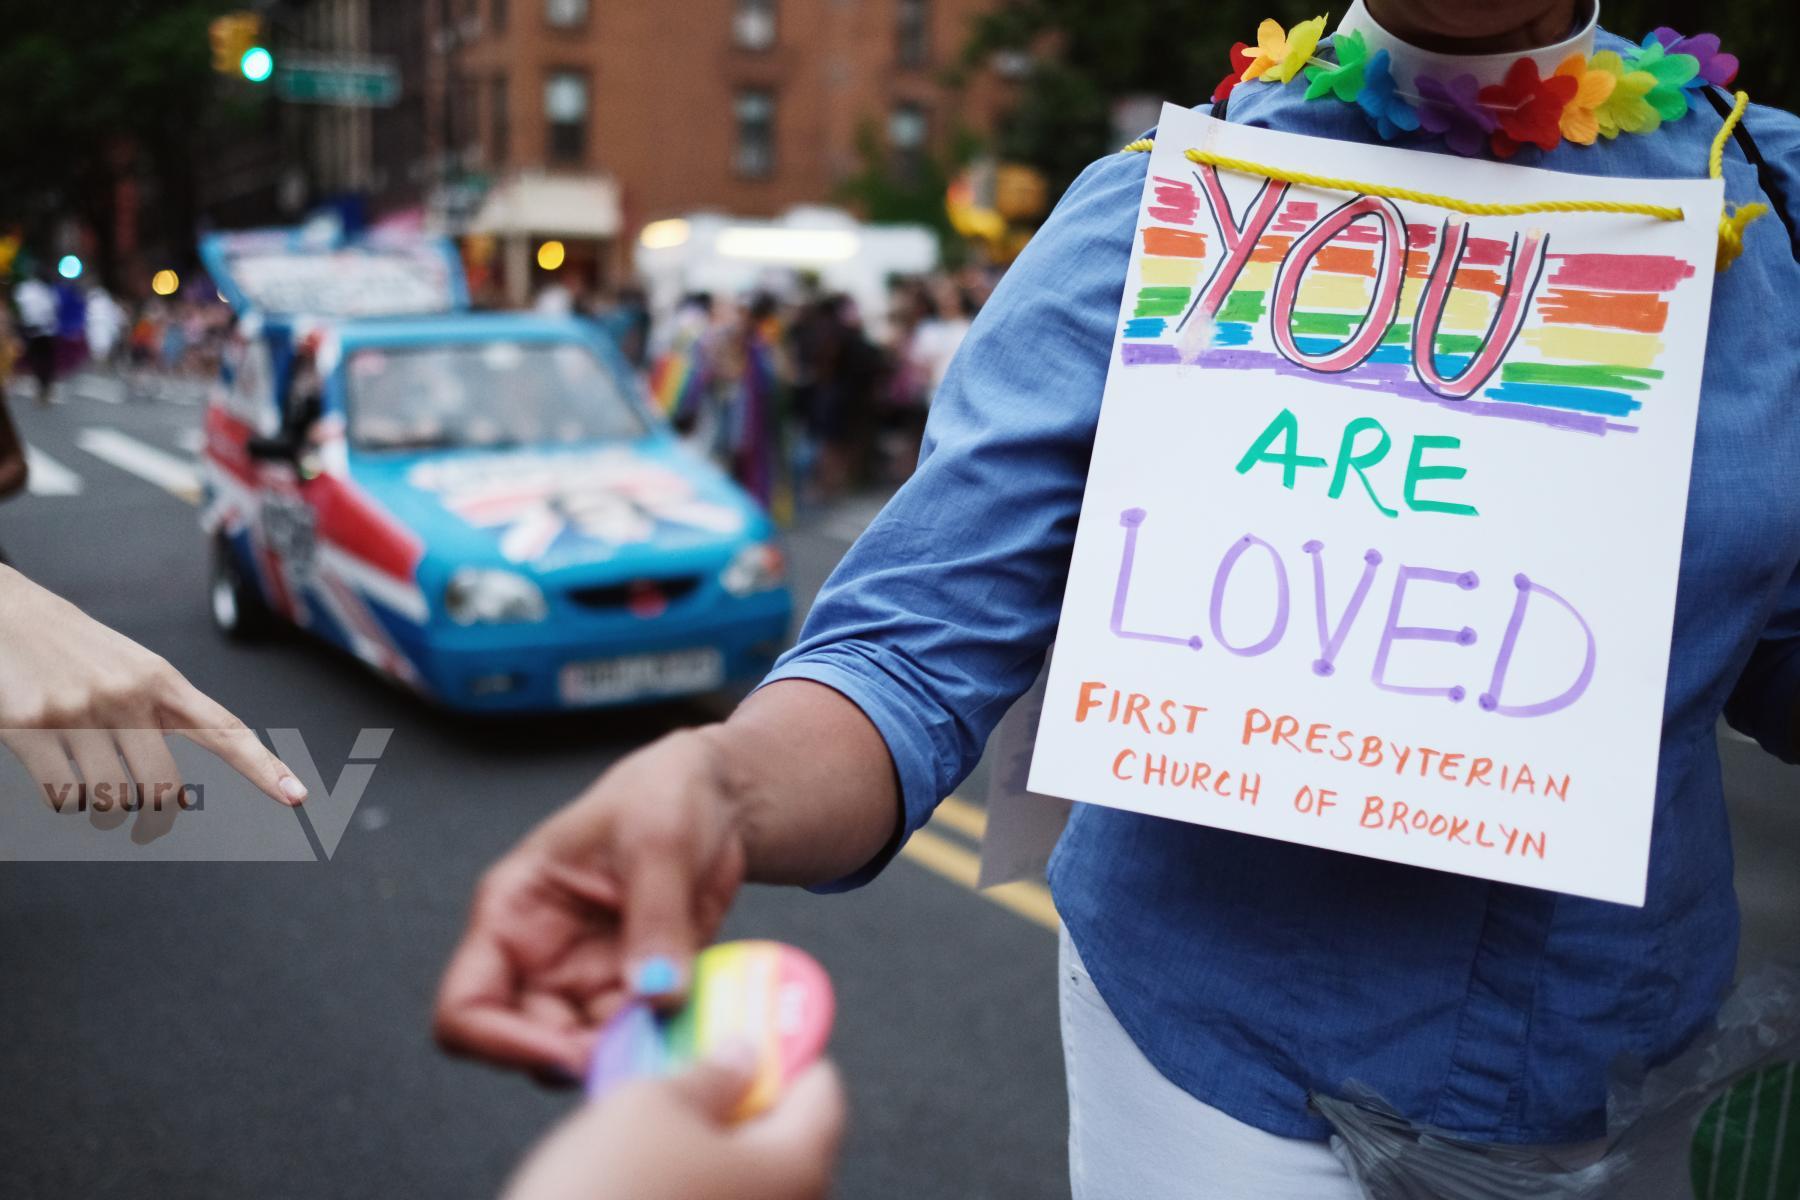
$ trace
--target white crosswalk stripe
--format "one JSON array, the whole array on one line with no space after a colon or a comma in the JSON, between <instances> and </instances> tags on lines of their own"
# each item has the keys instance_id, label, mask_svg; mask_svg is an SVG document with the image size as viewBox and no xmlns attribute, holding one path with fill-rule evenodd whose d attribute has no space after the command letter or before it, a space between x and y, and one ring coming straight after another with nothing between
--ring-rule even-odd
<instances>
[{"instance_id":1,"label":"white crosswalk stripe","mask_svg":"<svg viewBox=\"0 0 1800 1200\"><path fill-rule=\"evenodd\" d=\"M190 503L197 502L200 494L199 475L194 464L109 427L91 427L79 431L76 440L81 449Z\"/></svg>"},{"instance_id":2,"label":"white crosswalk stripe","mask_svg":"<svg viewBox=\"0 0 1800 1200\"><path fill-rule=\"evenodd\" d=\"M83 482L81 476L71 469L34 446L27 445L25 450L29 475L28 480L28 493L39 496L73 496L83 493Z\"/></svg>"}]
</instances>

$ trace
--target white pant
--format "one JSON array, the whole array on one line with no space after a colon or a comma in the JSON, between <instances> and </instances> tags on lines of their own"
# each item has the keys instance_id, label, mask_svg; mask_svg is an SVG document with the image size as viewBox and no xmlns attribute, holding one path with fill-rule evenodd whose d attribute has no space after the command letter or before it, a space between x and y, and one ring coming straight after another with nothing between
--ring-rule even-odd
<instances>
[{"instance_id":1,"label":"white pant","mask_svg":"<svg viewBox=\"0 0 1800 1200\"><path fill-rule=\"evenodd\" d=\"M1073 1200L1362 1200L1363 1194L1325 1143L1275 1136L1238 1121L1192 1097L1161 1075L1131 1040L1097 992L1066 931L1061 932L1059 954L1061 1019L1070 1111L1069 1157Z\"/></svg>"}]
</instances>

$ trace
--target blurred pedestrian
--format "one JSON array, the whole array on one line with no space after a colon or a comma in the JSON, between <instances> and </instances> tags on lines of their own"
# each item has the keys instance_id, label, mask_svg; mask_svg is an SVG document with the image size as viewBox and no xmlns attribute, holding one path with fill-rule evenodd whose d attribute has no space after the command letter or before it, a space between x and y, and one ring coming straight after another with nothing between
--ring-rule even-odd
<instances>
[{"instance_id":1,"label":"blurred pedestrian","mask_svg":"<svg viewBox=\"0 0 1800 1200\"><path fill-rule=\"evenodd\" d=\"M191 302L183 301L176 305L161 324L161 340L159 348L162 369L165 374L172 376L180 374L186 361L188 348L191 344L189 335L192 306Z\"/></svg>"},{"instance_id":2,"label":"blurred pedestrian","mask_svg":"<svg viewBox=\"0 0 1800 1200\"><path fill-rule=\"evenodd\" d=\"M71 280L60 280L55 284L56 326L55 370L59 378L71 374L82 366L87 356L87 297L79 286Z\"/></svg>"},{"instance_id":3,"label":"blurred pedestrian","mask_svg":"<svg viewBox=\"0 0 1800 1200\"><path fill-rule=\"evenodd\" d=\"M771 294L758 293L743 312L731 346L727 457L733 478L767 510L776 509L783 380L780 357L781 333L777 304Z\"/></svg>"},{"instance_id":4,"label":"blurred pedestrian","mask_svg":"<svg viewBox=\"0 0 1800 1200\"><path fill-rule=\"evenodd\" d=\"M873 443L876 414L875 395L884 373L880 352L867 336L854 300L838 293L815 300L795 331L805 330L804 338L796 338L794 351L795 363L796 374L812 380L804 399L796 388L795 405L817 450L812 481L817 498L825 501L842 495L860 480Z\"/></svg>"},{"instance_id":5,"label":"blurred pedestrian","mask_svg":"<svg viewBox=\"0 0 1800 1200\"><path fill-rule=\"evenodd\" d=\"M614 292L608 291L597 294L588 314L603 331L607 333L628 364L638 371L646 366L648 354L649 314L641 291L633 287Z\"/></svg>"},{"instance_id":6,"label":"blurred pedestrian","mask_svg":"<svg viewBox=\"0 0 1800 1200\"><path fill-rule=\"evenodd\" d=\"M709 293L698 293L685 297L665 327L667 336L653 350L650 387L653 398L676 431L705 451L709 439L700 431L702 418L707 408L706 391L711 386L707 344L714 332L714 302Z\"/></svg>"},{"instance_id":7,"label":"blurred pedestrian","mask_svg":"<svg viewBox=\"0 0 1800 1200\"><path fill-rule=\"evenodd\" d=\"M215 328L214 321L217 305L216 297L191 294L184 303L180 324L182 336L181 353L177 363L178 371L191 377L208 378L209 338Z\"/></svg>"},{"instance_id":8,"label":"blurred pedestrian","mask_svg":"<svg viewBox=\"0 0 1800 1200\"><path fill-rule=\"evenodd\" d=\"M14 289L14 301L18 314L19 326L24 338L26 363L37 385L37 399L40 405L49 406L54 400L54 391L57 375L57 296L49 283L47 270L41 267L21 281Z\"/></svg>"},{"instance_id":9,"label":"blurred pedestrian","mask_svg":"<svg viewBox=\"0 0 1800 1200\"><path fill-rule=\"evenodd\" d=\"M94 365L102 367L111 367L126 329L127 316L124 310L103 286L97 284L89 290L86 299L85 334L88 350Z\"/></svg>"},{"instance_id":10,"label":"blurred pedestrian","mask_svg":"<svg viewBox=\"0 0 1800 1200\"><path fill-rule=\"evenodd\" d=\"M883 416L878 443L879 470L888 483L902 482L910 475L918 460L932 387L932 369L925 355L914 352L920 326L937 317L936 307L923 280L907 280L896 286L891 294L889 336L886 351L890 365L883 396Z\"/></svg>"},{"instance_id":11,"label":"blurred pedestrian","mask_svg":"<svg viewBox=\"0 0 1800 1200\"><path fill-rule=\"evenodd\" d=\"M925 379L927 406L941 388L956 355L970 331L975 313L975 303L970 293L948 277L939 277L931 283L931 305L927 316L919 322L907 351L915 367Z\"/></svg>"},{"instance_id":12,"label":"blurred pedestrian","mask_svg":"<svg viewBox=\"0 0 1800 1200\"><path fill-rule=\"evenodd\" d=\"M133 367L143 370L153 369L158 363L162 324L165 319L166 304L159 298L153 298L143 305L131 327L129 338L130 361Z\"/></svg>"}]
</instances>

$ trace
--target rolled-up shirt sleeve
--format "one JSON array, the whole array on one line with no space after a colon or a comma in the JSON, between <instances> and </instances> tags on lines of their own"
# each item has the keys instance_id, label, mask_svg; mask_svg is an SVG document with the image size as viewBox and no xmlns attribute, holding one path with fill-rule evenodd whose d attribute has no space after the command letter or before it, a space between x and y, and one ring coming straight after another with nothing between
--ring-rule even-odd
<instances>
[{"instance_id":1,"label":"rolled-up shirt sleeve","mask_svg":"<svg viewBox=\"0 0 1800 1200\"><path fill-rule=\"evenodd\" d=\"M866 883L973 768L995 723L1035 679L1056 626L1124 283L1148 155L1120 154L1092 165L1072 186L981 311L932 403L920 467L855 543L818 595L796 646L780 660L766 682L804 678L831 687L857 705L880 731L894 762L905 813L900 835L881 857L826 891Z\"/></svg>"},{"instance_id":2,"label":"rolled-up shirt sleeve","mask_svg":"<svg viewBox=\"0 0 1800 1200\"><path fill-rule=\"evenodd\" d=\"M1787 586L1725 707L1726 718L1733 727L1756 739L1766 750L1787 762L1800 765L1800 740L1795 735L1800 722L1800 570Z\"/></svg>"}]
</instances>

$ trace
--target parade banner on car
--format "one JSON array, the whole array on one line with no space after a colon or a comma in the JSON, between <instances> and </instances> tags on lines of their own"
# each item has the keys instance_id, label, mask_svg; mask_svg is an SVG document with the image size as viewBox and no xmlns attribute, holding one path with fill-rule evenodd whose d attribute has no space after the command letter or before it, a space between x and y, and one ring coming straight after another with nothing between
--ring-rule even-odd
<instances>
[{"instance_id":1,"label":"parade banner on car","mask_svg":"<svg viewBox=\"0 0 1800 1200\"><path fill-rule=\"evenodd\" d=\"M1147 178L1031 775L1032 791L1368 856L1636 905L1644 895L1671 632L1722 196L1720 182L1602 179L1235 126L1171 106L1164 111ZM1676 214L1492 211L1553 201L1671 206ZM1268 171L1362 182L1360 191L1270 179ZM1461 215L1423 196L1486 210Z\"/></svg>"}]
</instances>

